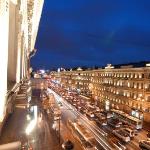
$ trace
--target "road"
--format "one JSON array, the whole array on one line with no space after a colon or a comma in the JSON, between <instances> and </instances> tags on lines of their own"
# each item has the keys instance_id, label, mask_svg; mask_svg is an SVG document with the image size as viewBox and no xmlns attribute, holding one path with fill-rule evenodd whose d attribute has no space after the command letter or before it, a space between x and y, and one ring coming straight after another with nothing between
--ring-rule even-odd
<instances>
[{"instance_id":1,"label":"road","mask_svg":"<svg viewBox=\"0 0 150 150\"><path fill-rule=\"evenodd\" d=\"M57 101L61 101L63 104L62 108L61 106L62 116L62 122L63 120L64 124L67 124L67 120L69 119L73 121L74 120L78 118L78 119L80 118L81 119L83 124L92 132L97 141L96 148L102 150L100 149L105 149L112 150L113 148L113 147L109 145L109 144L106 140L104 136L102 138L102 134L104 134L104 132L103 132L95 125L90 121L83 115L76 110L73 106L68 103L57 94L53 91L50 89L49 88L49 92L54 94L55 98ZM103 146L100 145L102 144Z\"/></svg>"},{"instance_id":2,"label":"road","mask_svg":"<svg viewBox=\"0 0 150 150\"><path fill-rule=\"evenodd\" d=\"M55 97L57 100L62 102L64 107L66 107L67 110L68 108L69 114L67 111L67 115L64 110L63 108L62 110L65 121L65 118L68 118L74 120L76 118L80 118L81 122L92 132L98 142L102 144L103 147L110 149L111 145L108 144L108 141L113 141L118 142L123 146L127 146L125 147L129 150L140 150L138 142L143 139L146 139L146 131L142 129L143 130L140 130L138 135L133 138L129 143L125 143L121 141L120 140L120 139L116 137L116 136L112 134L112 128L108 126L103 127L101 126L98 127L94 122L89 120L86 116L81 114L81 113L77 111L75 107L70 104L65 100L64 99L59 97L59 95L52 91L55 96ZM110 143L113 145L118 149L120 148L114 143ZM108 135L108 137L104 136L105 133L109 134Z\"/></svg>"},{"instance_id":3,"label":"road","mask_svg":"<svg viewBox=\"0 0 150 150\"><path fill-rule=\"evenodd\" d=\"M61 145L64 140L69 139L74 143L75 147L75 150L81 150L83 149L80 143L73 136L67 126L67 120L69 119L73 120L78 119L84 124L97 140L96 146L98 150L107 149L112 149L113 143L109 144L109 140L116 141L120 141L117 137L112 134L112 129L108 126L103 127L101 126L96 125L95 122L91 121L84 115L77 111L75 107L70 104L65 100L58 95L54 93L56 92L50 91L54 94L57 101L61 101L63 105L61 108L62 113L60 125L61 135L61 144L59 144L59 140L56 132L52 129L53 123L53 118L49 117L48 117L47 113L44 112L42 107L41 104L41 97L40 99L41 92L40 87L41 89L41 83L45 83L45 81L41 80L37 85L35 82L35 89L33 89L32 101L31 104L33 105L37 105L38 107L38 118L38 123L33 130L30 135L26 135L25 131L27 126L30 123L27 119L28 111L26 107L25 106L27 105L16 105L14 113L8 118L6 124L5 124L2 132L2 136L0 138L0 144L2 144L17 141L21 141L22 144L30 144L33 148L35 150L61 150ZM141 130L137 136L127 144L123 143L122 144L126 146L128 150L140 150L139 146L138 145L138 141L142 139L146 139L146 132L145 130ZM104 136L105 133L109 134L107 135L109 136Z\"/></svg>"}]
</instances>

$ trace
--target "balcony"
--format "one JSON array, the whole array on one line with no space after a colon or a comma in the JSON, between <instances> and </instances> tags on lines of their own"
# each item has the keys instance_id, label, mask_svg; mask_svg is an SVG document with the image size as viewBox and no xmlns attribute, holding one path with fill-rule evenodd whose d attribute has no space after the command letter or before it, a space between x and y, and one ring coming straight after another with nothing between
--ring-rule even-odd
<instances>
[{"instance_id":1,"label":"balcony","mask_svg":"<svg viewBox=\"0 0 150 150\"><path fill-rule=\"evenodd\" d=\"M145 92L150 93L150 88L148 88L144 90Z\"/></svg>"}]
</instances>

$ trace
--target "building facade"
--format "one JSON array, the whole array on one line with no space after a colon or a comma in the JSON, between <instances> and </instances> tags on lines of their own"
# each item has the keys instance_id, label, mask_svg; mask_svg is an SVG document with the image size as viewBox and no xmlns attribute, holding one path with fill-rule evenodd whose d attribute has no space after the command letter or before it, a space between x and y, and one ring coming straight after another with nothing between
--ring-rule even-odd
<instances>
[{"instance_id":1,"label":"building facade","mask_svg":"<svg viewBox=\"0 0 150 150\"><path fill-rule=\"evenodd\" d=\"M115 68L110 65L104 68L106 69L91 70L87 70L83 71L80 69L76 71L72 71L52 72L50 77L62 86L66 88L79 91L79 93L87 96L91 96L94 101L100 105L100 107L103 107L108 110L112 108L123 110L125 112L129 113L138 118L143 119L147 122L150 122L150 71L150 67L148 66L136 68L129 66L125 67Z\"/></svg>"},{"instance_id":2,"label":"building facade","mask_svg":"<svg viewBox=\"0 0 150 150\"><path fill-rule=\"evenodd\" d=\"M30 58L31 54L35 51L34 47L38 29L40 19L44 0L0 0L0 42L1 40L0 49L0 68L1 72L0 79L0 93L1 97L0 102L0 125L1 127L1 123L4 121L6 114L7 116L8 97L10 97L10 93L15 92L14 90L21 81L26 78L26 79L29 78L30 62Z\"/></svg>"}]
</instances>

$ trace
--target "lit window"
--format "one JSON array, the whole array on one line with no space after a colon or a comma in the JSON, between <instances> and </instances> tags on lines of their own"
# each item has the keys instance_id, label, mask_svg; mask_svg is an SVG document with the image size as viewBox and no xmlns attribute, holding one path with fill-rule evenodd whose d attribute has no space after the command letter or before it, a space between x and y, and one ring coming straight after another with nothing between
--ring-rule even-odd
<instances>
[{"instance_id":1,"label":"lit window","mask_svg":"<svg viewBox=\"0 0 150 150\"><path fill-rule=\"evenodd\" d=\"M139 89L141 89L141 84L139 84Z\"/></svg>"},{"instance_id":2,"label":"lit window","mask_svg":"<svg viewBox=\"0 0 150 150\"><path fill-rule=\"evenodd\" d=\"M117 83L117 86L119 86L119 80Z\"/></svg>"},{"instance_id":3,"label":"lit window","mask_svg":"<svg viewBox=\"0 0 150 150\"><path fill-rule=\"evenodd\" d=\"M149 88L148 87L148 84L145 84L145 89Z\"/></svg>"},{"instance_id":4,"label":"lit window","mask_svg":"<svg viewBox=\"0 0 150 150\"><path fill-rule=\"evenodd\" d=\"M139 78L142 78L142 74L139 74Z\"/></svg>"},{"instance_id":5,"label":"lit window","mask_svg":"<svg viewBox=\"0 0 150 150\"><path fill-rule=\"evenodd\" d=\"M142 94L140 92L139 97L142 97Z\"/></svg>"},{"instance_id":6,"label":"lit window","mask_svg":"<svg viewBox=\"0 0 150 150\"><path fill-rule=\"evenodd\" d=\"M137 97L135 93L134 95L134 99L138 98Z\"/></svg>"},{"instance_id":7,"label":"lit window","mask_svg":"<svg viewBox=\"0 0 150 150\"><path fill-rule=\"evenodd\" d=\"M122 86L122 82L120 82L120 86Z\"/></svg>"},{"instance_id":8,"label":"lit window","mask_svg":"<svg viewBox=\"0 0 150 150\"><path fill-rule=\"evenodd\" d=\"M130 87L130 83L128 81L128 87Z\"/></svg>"}]
</instances>

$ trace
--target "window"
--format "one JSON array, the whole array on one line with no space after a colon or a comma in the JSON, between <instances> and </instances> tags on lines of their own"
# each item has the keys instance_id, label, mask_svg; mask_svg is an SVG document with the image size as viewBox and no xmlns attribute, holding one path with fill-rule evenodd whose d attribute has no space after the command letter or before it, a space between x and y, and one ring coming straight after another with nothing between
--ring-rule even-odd
<instances>
[{"instance_id":1,"label":"window","mask_svg":"<svg viewBox=\"0 0 150 150\"><path fill-rule=\"evenodd\" d=\"M134 84L134 88L137 88L137 86L138 85Z\"/></svg>"},{"instance_id":2,"label":"window","mask_svg":"<svg viewBox=\"0 0 150 150\"><path fill-rule=\"evenodd\" d=\"M148 102L150 102L150 96L148 96L147 99Z\"/></svg>"},{"instance_id":3,"label":"window","mask_svg":"<svg viewBox=\"0 0 150 150\"><path fill-rule=\"evenodd\" d=\"M130 97L130 93L127 93L127 97Z\"/></svg>"},{"instance_id":4,"label":"window","mask_svg":"<svg viewBox=\"0 0 150 150\"><path fill-rule=\"evenodd\" d=\"M144 78L144 74L142 74L142 78Z\"/></svg>"},{"instance_id":5,"label":"window","mask_svg":"<svg viewBox=\"0 0 150 150\"><path fill-rule=\"evenodd\" d=\"M133 98L136 99L137 97L137 95L135 93Z\"/></svg>"},{"instance_id":6,"label":"window","mask_svg":"<svg viewBox=\"0 0 150 150\"><path fill-rule=\"evenodd\" d=\"M142 78L142 74L139 74L139 78Z\"/></svg>"},{"instance_id":7,"label":"window","mask_svg":"<svg viewBox=\"0 0 150 150\"><path fill-rule=\"evenodd\" d=\"M130 87L130 83L128 81L128 87Z\"/></svg>"},{"instance_id":8,"label":"window","mask_svg":"<svg viewBox=\"0 0 150 150\"><path fill-rule=\"evenodd\" d=\"M126 77L126 74L124 74L124 77Z\"/></svg>"}]
</instances>

